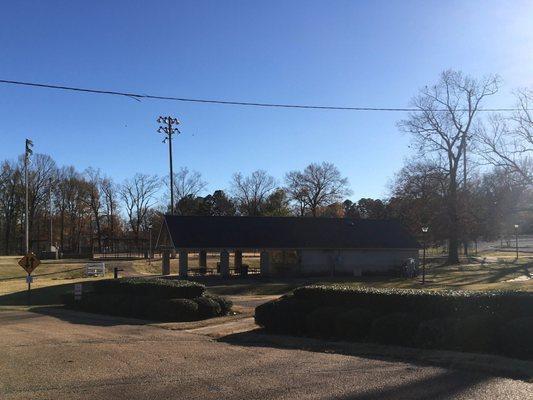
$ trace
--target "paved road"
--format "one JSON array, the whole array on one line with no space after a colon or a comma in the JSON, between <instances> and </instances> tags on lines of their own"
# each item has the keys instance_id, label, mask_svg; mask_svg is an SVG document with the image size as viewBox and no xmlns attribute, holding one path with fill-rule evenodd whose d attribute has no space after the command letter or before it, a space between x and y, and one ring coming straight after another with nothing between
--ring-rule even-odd
<instances>
[{"instance_id":1,"label":"paved road","mask_svg":"<svg viewBox=\"0 0 533 400\"><path fill-rule=\"evenodd\" d=\"M0 399L235 399L351 399L355 400L386 399L533 399L533 385L524 382L434 367L422 367L408 363L366 359L352 356L268 347L241 346L217 341L198 333L164 329L147 325L136 325L132 322L69 312L46 311L34 312L10 310L0 312Z\"/></svg>"}]
</instances>

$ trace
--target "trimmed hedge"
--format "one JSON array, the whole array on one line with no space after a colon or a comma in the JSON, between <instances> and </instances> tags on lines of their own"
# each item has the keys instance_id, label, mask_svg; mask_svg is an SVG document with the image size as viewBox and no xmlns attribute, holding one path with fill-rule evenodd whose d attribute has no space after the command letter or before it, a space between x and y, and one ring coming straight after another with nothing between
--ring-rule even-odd
<instances>
[{"instance_id":1,"label":"trimmed hedge","mask_svg":"<svg viewBox=\"0 0 533 400\"><path fill-rule=\"evenodd\" d=\"M414 345L414 339L418 326L418 319L411 314L405 313L395 313L391 314L388 314L375 319L372 323L370 338L374 341L390 344L409 346Z\"/></svg>"},{"instance_id":2,"label":"trimmed hedge","mask_svg":"<svg viewBox=\"0 0 533 400\"><path fill-rule=\"evenodd\" d=\"M335 307L319 307L309 313L306 319L306 331L313 336L326 338L333 337L336 335L335 324L337 317L346 310Z\"/></svg>"},{"instance_id":3,"label":"trimmed hedge","mask_svg":"<svg viewBox=\"0 0 533 400\"><path fill-rule=\"evenodd\" d=\"M419 324L414 342L418 347L447 349L451 350L456 348L455 341L455 327L457 320L452 318L438 318L424 321Z\"/></svg>"},{"instance_id":4,"label":"trimmed hedge","mask_svg":"<svg viewBox=\"0 0 533 400\"><path fill-rule=\"evenodd\" d=\"M503 325L501 329L502 334L500 336L500 343L504 353L512 357L524 358L533 360L533 317L524 317L526 318L521 318L510 321Z\"/></svg>"},{"instance_id":5,"label":"trimmed hedge","mask_svg":"<svg viewBox=\"0 0 533 400\"><path fill-rule=\"evenodd\" d=\"M205 286L198 283L184 280L175 280L158 278L134 277L132 278L126 278L103 280L97 281L93 283L93 292L101 294L125 294L137 296L152 296L160 299L179 298L184 298L191 299L202 296L205 291Z\"/></svg>"},{"instance_id":6,"label":"trimmed hedge","mask_svg":"<svg viewBox=\"0 0 533 400\"><path fill-rule=\"evenodd\" d=\"M489 352L499 348L500 332L500 328L502 324L499 320L493 316L484 314L477 314L458 319L454 327L454 343L461 351L484 352Z\"/></svg>"},{"instance_id":7,"label":"trimmed hedge","mask_svg":"<svg viewBox=\"0 0 533 400\"><path fill-rule=\"evenodd\" d=\"M182 322L185 321L192 321L226 315L228 311L223 312L220 304L226 301L216 296L200 297L193 299L159 299L152 296L133 296L121 294L116 295L93 293L85 293L80 301L74 301L71 295L65 302L67 307L89 312L128 317L154 320Z\"/></svg>"},{"instance_id":8,"label":"trimmed hedge","mask_svg":"<svg viewBox=\"0 0 533 400\"><path fill-rule=\"evenodd\" d=\"M513 291L460 291L456 290L434 291L415 289L385 289L352 287L340 285L312 285L295 289L293 294L296 298L309 301L318 301L324 306L344 306L364 308L380 315L391 313L409 313L414 311L422 319L453 317L457 318L477 314L504 315L508 320L532 315L533 305L533 294L529 292Z\"/></svg>"},{"instance_id":9,"label":"trimmed hedge","mask_svg":"<svg viewBox=\"0 0 533 400\"><path fill-rule=\"evenodd\" d=\"M233 302L225 297L217 296L209 294L205 294L204 297L207 297L212 299L218 303L220 307L220 311L222 315L226 315L230 312L233 305Z\"/></svg>"},{"instance_id":10,"label":"trimmed hedge","mask_svg":"<svg viewBox=\"0 0 533 400\"><path fill-rule=\"evenodd\" d=\"M92 291L84 292L81 301L75 301L72 293L65 296L64 301L67 307L78 309L85 311L120 316L165 321L191 321L225 315L229 313L232 306L232 302L222 297L205 294L205 287L194 282L156 278L125 278L116 280L105 280L94 282L92 286Z\"/></svg>"},{"instance_id":11,"label":"trimmed hedge","mask_svg":"<svg viewBox=\"0 0 533 400\"><path fill-rule=\"evenodd\" d=\"M192 300L197 304L198 310L198 315L202 318L210 318L215 316L222 315L221 307L219 303L211 297L199 297Z\"/></svg>"},{"instance_id":12,"label":"trimmed hedge","mask_svg":"<svg viewBox=\"0 0 533 400\"><path fill-rule=\"evenodd\" d=\"M352 340L364 340L369 336L372 322L375 317L373 313L367 310L360 308L352 308L354 309L345 310L337 316L335 323L336 323L335 327L337 336L343 339Z\"/></svg>"},{"instance_id":13,"label":"trimmed hedge","mask_svg":"<svg viewBox=\"0 0 533 400\"><path fill-rule=\"evenodd\" d=\"M394 289L354 288L339 285L315 285L295 289L293 294L257 307L255 316L256 322L270 332L380 343L429 348L501 354L520 358L533 359L533 293L506 291L476 292L468 291L437 291Z\"/></svg>"},{"instance_id":14,"label":"trimmed hedge","mask_svg":"<svg viewBox=\"0 0 533 400\"><path fill-rule=\"evenodd\" d=\"M294 296L284 296L278 300L267 302L255 308L255 321L260 325L266 328L267 331L278 333L303 334L307 331L306 320L307 314L315 308L313 303L294 298Z\"/></svg>"},{"instance_id":15,"label":"trimmed hedge","mask_svg":"<svg viewBox=\"0 0 533 400\"><path fill-rule=\"evenodd\" d=\"M160 305L161 309L161 315L163 320L178 321L193 321L199 319L199 309L198 305L195 301L188 299L167 299Z\"/></svg>"}]
</instances>

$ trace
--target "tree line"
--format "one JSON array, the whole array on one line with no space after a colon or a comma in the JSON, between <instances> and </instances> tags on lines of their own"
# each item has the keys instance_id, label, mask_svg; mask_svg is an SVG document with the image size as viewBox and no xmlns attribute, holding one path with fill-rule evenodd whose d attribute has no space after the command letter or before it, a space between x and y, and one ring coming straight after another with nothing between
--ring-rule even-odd
<instances>
[{"instance_id":1,"label":"tree line","mask_svg":"<svg viewBox=\"0 0 533 400\"><path fill-rule=\"evenodd\" d=\"M174 175L175 213L180 215L341 217L360 218L398 218L418 237L423 226L429 226L428 240L437 243L447 243L449 262L457 262L459 246L481 239L491 239L510 236L515 223L519 220L522 232L533 231L533 158L533 135L530 105L533 97L530 90L516 91L516 111L510 114L481 114L484 100L498 91L500 80L495 75L476 80L456 71L444 71L435 85L422 88L411 103L418 111L409 113L397 126L412 137L413 156L395 176L390 185L389 196L383 199L363 198L355 202L347 198L352 194L348 180L332 162L312 163L302 170L288 171L280 182L263 169L245 175L239 172L233 175L227 188L205 195L207 184L200 173L183 167ZM34 154L29 165L29 212L31 248L35 251L46 249L51 239L65 254L76 254L113 248L120 241L135 246L146 242L149 230L158 231L164 214L170 211L168 200L169 178L138 173L120 183L115 182L100 171L91 168L79 172L74 166L58 167L50 155ZM23 157L2 162L0 170L0 254L14 254L23 252L24 218L24 178ZM50 219L54 230L50 239Z\"/></svg>"}]
</instances>

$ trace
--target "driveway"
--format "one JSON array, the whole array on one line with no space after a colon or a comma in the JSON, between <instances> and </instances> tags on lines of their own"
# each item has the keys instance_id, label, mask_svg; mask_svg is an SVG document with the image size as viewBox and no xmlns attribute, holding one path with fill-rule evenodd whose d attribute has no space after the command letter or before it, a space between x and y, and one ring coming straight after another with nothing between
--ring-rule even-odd
<instances>
[{"instance_id":1,"label":"driveway","mask_svg":"<svg viewBox=\"0 0 533 400\"><path fill-rule=\"evenodd\" d=\"M105 317L62 310L45 309L32 311L12 309L0 312L0 398L5 399L292 399L496 399L533 399L533 384L481 374L393 361L364 358L346 355L257 345L246 346L226 341L218 341L197 330L182 331L142 324L138 321Z\"/></svg>"}]
</instances>

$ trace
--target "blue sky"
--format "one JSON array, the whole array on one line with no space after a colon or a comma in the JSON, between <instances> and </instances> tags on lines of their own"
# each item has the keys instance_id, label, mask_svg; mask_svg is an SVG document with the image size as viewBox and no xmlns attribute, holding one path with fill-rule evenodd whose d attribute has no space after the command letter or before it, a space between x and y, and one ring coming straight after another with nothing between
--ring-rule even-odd
<instances>
[{"instance_id":1,"label":"blue sky","mask_svg":"<svg viewBox=\"0 0 533 400\"><path fill-rule=\"evenodd\" d=\"M512 106L512 88L533 86L533 1L305 1L159 1L143 2L19 1L2 3L0 15L0 79L32 81L174 96L250 101L385 107L405 107L419 87L433 83L443 69L454 68L475 76L498 72L504 81L501 91L486 106ZM212 190L228 186L232 173L265 169L281 181L286 171L303 168L312 161L332 161L349 178L354 198L387 196L387 183L410 155L408 136L399 132L395 124L404 114L388 113L264 109L154 101L139 102L125 98L71 93L0 85L0 159L13 158L22 152L25 136L33 139L36 151L52 155L59 165L73 165L81 170L92 165L119 182L137 172L165 175L168 168L167 149L157 131L156 116L172 114L182 120L181 133L175 141L175 168L183 166L200 171Z\"/></svg>"}]
</instances>

